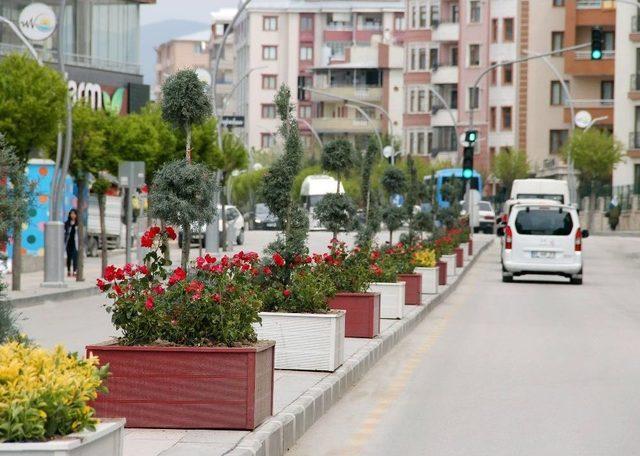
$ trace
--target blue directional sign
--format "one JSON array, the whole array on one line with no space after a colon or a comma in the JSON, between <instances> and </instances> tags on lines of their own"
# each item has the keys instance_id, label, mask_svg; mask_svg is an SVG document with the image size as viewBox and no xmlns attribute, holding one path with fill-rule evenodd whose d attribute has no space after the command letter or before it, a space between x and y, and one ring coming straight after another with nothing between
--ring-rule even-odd
<instances>
[{"instance_id":1,"label":"blue directional sign","mask_svg":"<svg viewBox=\"0 0 640 456\"><path fill-rule=\"evenodd\" d=\"M397 207L401 207L404 203L404 196L399 194L396 194L391 197L391 204Z\"/></svg>"}]
</instances>

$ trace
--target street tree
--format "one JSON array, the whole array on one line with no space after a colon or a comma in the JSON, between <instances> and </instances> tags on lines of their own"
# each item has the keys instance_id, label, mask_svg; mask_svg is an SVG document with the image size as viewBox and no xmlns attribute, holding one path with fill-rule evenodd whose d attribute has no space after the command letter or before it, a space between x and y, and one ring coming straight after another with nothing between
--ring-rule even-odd
<instances>
[{"instance_id":1,"label":"street tree","mask_svg":"<svg viewBox=\"0 0 640 456\"><path fill-rule=\"evenodd\" d=\"M492 167L492 172L494 176L500 180L505 190L507 195L509 195L514 180L526 178L529 174L530 168L525 151L512 149L508 148L501 151L495 156Z\"/></svg>"},{"instance_id":2,"label":"street tree","mask_svg":"<svg viewBox=\"0 0 640 456\"><path fill-rule=\"evenodd\" d=\"M179 225L182 230L182 249L181 266L186 269L189 259L189 253L191 241L191 224L203 225L211 222L214 214L211 210L211 203L216 185L215 175L204 165L199 163L191 163L184 159L177 161L169 162L156 172L149 195L149 203L151 215L171 224Z\"/></svg>"},{"instance_id":3,"label":"street tree","mask_svg":"<svg viewBox=\"0 0 640 456\"><path fill-rule=\"evenodd\" d=\"M593 219L597 190L599 186L610 183L614 167L622 160L623 145L614 138L612 134L604 130L594 128L575 132L561 150L563 158L568 161L571 157L575 168L579 173L581 186L590 188L588 224L588 228L593 227Z\"/></svg>"},{"instance_id":4,"label":"street tree","mask_svg":"<svg viewBox=\"0 0 640 456\"><path fill-rule=\"evenodd\" d=\"M403 224L406 217L406 212L404 208L391 205L387 205L382 211L382 220L387 228L389 232L389 243L393 245L393 233L403 226Z\"/></svg>"},{"instance_id":5,"label":"street tree","mask_svg":"<svg viewBox=\"0 0 640 456\"><path fill-rule=\"evenodd\" d=\"M384 171L381 182L383 187L389 198L390 198L394 195L403 193L405 189L406 185L406 178L402 170L396 167L387 167Z\"/></svg>"},{"instance_id":6,"label":"street tree","mask_svg":"<svg viewBox=\"0 0 640 456\"><path fill-rule=\"evenodd\" d=\"M326 144L323 149L321 157L321 166L324 171L335 173L337 178L338 183L336 193L339 193L341 178L355 165L355 152L352 143L345 139L337 139Z\"/></svg>"},{"instance_id":7,"label":"street tree","mask_svg":"<svg viewBox=\"0 0 640 456\"><path fill-rule=\"evenodd\" d=\"M406 217L406 211L403 207L398 207L392 204L391 200L394 195L402 195L406 187L406 178L402 170L396 167L388 167L383 173L381 182L386 194L386 203L382 212L382 220L387 227L390 235L389 242L393 244L393 232L401 227Z\"/></svg>"},{"instance_id":8,"label":"street tree","mask_svg":"<svg viewBox=\"0 0 640 456\"><path fill-rule=\"evenodd\" d=\"M368 142L366 150L362 161L361 174L361 195L364 200L363 205L365 209L365 223L368 223L371 203L371 179L373 167L381 153L377 139L373 136L370 136Z\"/></svg>"},{"instance_id":9,"label":"street tree","mask_svg":"<svg viewBox=\"0 0 640 456\"><path fill-rule=\"evenodd\" d=\"M191 161L191 141L192 127L202 123L211 116L212 110L211 102L206 92L206 83L200 80L193 69L185 69L171 75L162 86L162 110L163 118L184 132L186 139L185 144L187 164Z\"/></svg>"},{"instance_id":10,"label":"street tree","mask_svg":"<svg viewBox=\"0 0 640 456\"><path fill-rule=\"evenodd\" d=\"M55 147L56 135L64 117L66 100L68 92L65 82L57 72L47 66L41 66L29 56L20 54L12 54L0 59L0 133L4 134L7 145L11 146L24 168L29 158L40 156L41 151ZM22 249L21 250L22 234L21 225L17 225L13 236L14 240L13 259L12 289L19 290L21 281Z\"/></svg>"}]
</instances>

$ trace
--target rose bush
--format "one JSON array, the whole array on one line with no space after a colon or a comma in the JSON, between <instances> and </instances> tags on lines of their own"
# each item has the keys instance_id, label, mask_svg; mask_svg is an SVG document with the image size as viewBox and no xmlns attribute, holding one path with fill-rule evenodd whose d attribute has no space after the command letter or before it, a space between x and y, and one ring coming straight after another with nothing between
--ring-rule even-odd
<instances>
[{"instance_id":1,"label":"rose bush","mask_svg":"<svg viewBox=\"0 0 640 456\"><path fill-rule=\"evenodd\" d=\"M150 249L141 266L128 264L121 268L110 266L105 270L104 278L97 281L97 285L113 302L106 307L111 314L113 325L123 333L118 342L124 345L165 344L190 346L239 345L255 342L256 337L251 324L259 321L258 312L262 304L261 296L253 278L263 273L257 254L240 252L231 257L225 256L220 259L207 255L196 259L194 269L187 271L180 267L169 272L170 261L158 253L167 238L175 238L175 233L170 227L162 231L157 227L151 227L142 237L145 247Z\"/></svg>"},{"instance_id":2,"label":"rose bush","mask_svg":"<svg viewBox=\"0 0 640 456\"><path fill-rule=\"evenodd\" d=\"M313 255L314 262L320 266L319 269L326 272L334 287L337 292L347 292L356 293L365 292L368 288L371 281L370 265L368 257L368 251L357 246L348 251L345 243L334 238L328 246L329 252L322 255L317 254Z\"/></svg>"}]
</instances>

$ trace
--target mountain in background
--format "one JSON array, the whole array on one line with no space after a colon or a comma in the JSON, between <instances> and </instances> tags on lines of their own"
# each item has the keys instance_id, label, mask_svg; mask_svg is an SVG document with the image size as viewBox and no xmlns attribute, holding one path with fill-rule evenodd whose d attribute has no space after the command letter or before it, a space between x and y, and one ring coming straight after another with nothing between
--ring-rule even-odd
<instances>
[{"instance_id":1,"label":"mountain in background","mask_svg":"<svg viewBox=\"0 0 640 456\"><path fill-rule=\"evenodd\" d=\"M141 26L140 31L140 41L141 63L145 84L153 85L155 82L155 73L154 68L156 61L156 55L155 48L162 43L184 35L200 31L209 26L206 22L191 21L185 20L166 20Z\"/></svg>"}]
</instances>

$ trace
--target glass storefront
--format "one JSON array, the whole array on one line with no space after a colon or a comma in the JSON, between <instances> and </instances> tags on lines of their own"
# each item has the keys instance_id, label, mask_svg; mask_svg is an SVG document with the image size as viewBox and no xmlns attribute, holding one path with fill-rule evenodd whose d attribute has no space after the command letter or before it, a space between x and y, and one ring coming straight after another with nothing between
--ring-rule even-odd
<instances>
[{"instance_id":1,"label":"glass storefront","mask_svg":"<svg viewBox=\"0 0 640 456\"><path fill-rule=\"evenodd\" d=\"M120 0L67 0L67 5L65 9L64 44L65 62L69 64L122 72L139 74L139 5L136 1ZM30 0L1 0L0 5L0 14L17 24L20 11L34 1ZM32 43L45 61L57 61L58 36L57 31L53 36L42 42ZM8 27L0 27L0 55L22 49L21 42ZM58 1L42 1L52 7L58 18L58 24L60 24L60 9Z\"/></svg>"}]
</instances>

